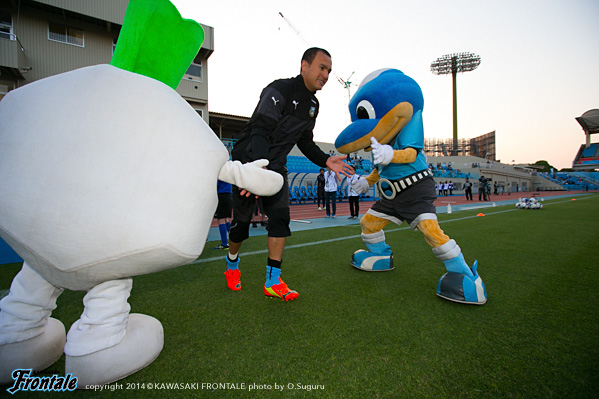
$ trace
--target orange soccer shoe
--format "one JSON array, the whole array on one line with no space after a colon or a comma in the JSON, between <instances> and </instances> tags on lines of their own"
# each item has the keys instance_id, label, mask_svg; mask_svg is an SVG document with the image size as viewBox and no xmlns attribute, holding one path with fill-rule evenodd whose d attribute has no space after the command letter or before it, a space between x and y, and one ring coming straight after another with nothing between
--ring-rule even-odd
<instances>
[{"instance_id":1,"label":"orange soccer shoe","mask_svg":"<svg viewBox=\"0 0 599 399\"><path fill-rule=\"evenodd\" d=\"M264 293L267 298L279 298L285 301L291 301L298 298L299 294L295 291L289 290L286 284L279 278L279 284L276 284L269 287L264 286Z\"/></svg>"},{"instance_id":2,"label":"orange soccer shoe","mask_svg":"<svg viewBox=\"0 0 599 399\"><path fill-rule=\"evenodd\" d=\"M238 269L229 269L224 273L226 277L226 280L228 288L235 291L239 291L241 289L240 276L240 270Z\"/></svg>"}]
</instances>

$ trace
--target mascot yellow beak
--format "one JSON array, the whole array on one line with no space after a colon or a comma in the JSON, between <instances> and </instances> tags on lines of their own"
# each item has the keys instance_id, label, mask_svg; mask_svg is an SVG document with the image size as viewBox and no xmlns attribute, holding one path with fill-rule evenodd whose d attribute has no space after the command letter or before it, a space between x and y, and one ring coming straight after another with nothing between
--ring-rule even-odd
<instances>
[{"instance_id":1,"label":"mascot yellow beak","mask_svg":"<svg viewBox=\"0 0 599 399\"><path fill-rule=\"evenodd\" d=\"M411 120L413 113L413 109L412 105L406 102L402 102L393 108L386 114L382 117L375 127L368 136L368 142L370 142L370 137L374 137L380 144L389 144L401 130ZM367 151L371 150L370 145L364 149Z\"/></svg>"}]
</instances>

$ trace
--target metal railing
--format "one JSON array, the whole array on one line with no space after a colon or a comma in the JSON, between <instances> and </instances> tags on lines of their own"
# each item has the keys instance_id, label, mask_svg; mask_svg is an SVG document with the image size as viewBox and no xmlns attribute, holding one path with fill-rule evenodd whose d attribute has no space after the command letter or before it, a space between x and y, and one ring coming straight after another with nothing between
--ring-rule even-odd
<instances>
[{"instance_id":1,"label":"metal railing","mask_svg":"<svg viewBox=\"0 0 599 399\"><path fill-rule=\"evenodd\" d=\"M16 41L20 49L23 53L25 53L25 49L24 47L18 38L16 34L12 33L5 32L1 32L0 34L0 38L3 38L7 40ZM8 36L8 38L7 38L4 36Z\"/></svg>"}]
</instances>

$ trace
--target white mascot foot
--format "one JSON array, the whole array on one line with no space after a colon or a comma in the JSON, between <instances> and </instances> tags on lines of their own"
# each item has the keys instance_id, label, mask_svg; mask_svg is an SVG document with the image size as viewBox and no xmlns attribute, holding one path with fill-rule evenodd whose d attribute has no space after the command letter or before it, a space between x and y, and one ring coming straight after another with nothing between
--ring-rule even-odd
<instances>
[{"instance_id":1,"label":"white mascot foot","mask_svg":"<svg viewBox=\"0 0 599 399\"><path fill-rule=\"evenodd\" d=\"M47 319L47 323L42 334L24 341L7 344L0 346L0 385L7 384L13 381L12 374L13 370L18 369L32 369L36 371L44 370L56 362L62 355L66 341L66 334L64 325L58 320L51 317Z\"/></svg>"},{"instance_id":2,"label":"white mascot foot","mask_svg":"<svg viewBox=\"0 0 599 399\"><path fill-rule=\"evenodd\" d=\"M153 317L141 314L130 314L126 326L126 333L122 341L112 347L82 356L66 356L65 371L78 378L77 389L86 389L86 386L108 384L128 376L144 368L153 362L158 356L163 348L164 338L163 328L160 322Z\"/></svg>"}]
</instances>

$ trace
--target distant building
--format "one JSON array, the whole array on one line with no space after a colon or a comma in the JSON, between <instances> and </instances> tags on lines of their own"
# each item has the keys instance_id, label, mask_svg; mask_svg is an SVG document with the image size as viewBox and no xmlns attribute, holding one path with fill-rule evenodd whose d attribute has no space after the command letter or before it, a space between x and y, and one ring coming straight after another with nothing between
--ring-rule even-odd
<instances>
[{"instance_id":1,"label":"distant building","mask_svg":"<svg viewBox=\"0 0 599 399\"><path fill-rule=\"evenodd\" d=\"M471 156L485 159L491 161L497 161L496 156L496 147L495 130L489 133L469 139L458 139L457 143L458 147L455 152L453 148L454 143L452 138L445 139L433 138L425 138L424 149L427 156L450 156L455 153L462 156Z\"/></svg>"},{"instance_id":2,"label":"distant building","mask_svg":"<svg viewBox=\"0 0 599 399\"><path fill-rule=\"evenodd\" d=\"M599 109L591 109L580 116L575 118L582 128L585 134L585 144L581 145L577 153L573 162L572 167L574 170L589 171L593 171L599 169L599 143L591 143L591 135L599 133Z\"/></svg>"},{"instance_id":3,"label":"distant building","mask_svg":"<svg viewBox=\"0 0 599 399\"><path fill-rule=\"evenodd\" d=\"M496 156L496 146L495 131L470 139L470 152L468 155L480 157L492 161L497 161Z\"/></svg>"},{"instance_id":4,"label":"distant building","mask_svg":"<svg viewBox=\"0 0 599 399\"><path fill-rule=\"evenodd\" d=\"M97 0L93 1L71 0L31 0L3 1L0 5L0 99L9 91L43 78L87 66L110 63L123 21L128 0ZM177 92L208 122L208 91L207 86L208 74L207 61L214 49L213 28L202 24L205 32L205 39L201 49L177 88ZM56 99L60 102L60 93L56 93Z\"/></svg>"}]
</instances>

